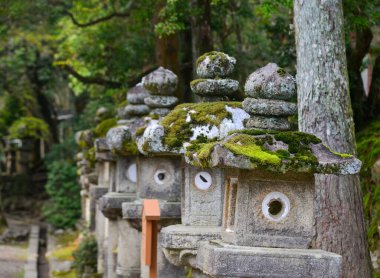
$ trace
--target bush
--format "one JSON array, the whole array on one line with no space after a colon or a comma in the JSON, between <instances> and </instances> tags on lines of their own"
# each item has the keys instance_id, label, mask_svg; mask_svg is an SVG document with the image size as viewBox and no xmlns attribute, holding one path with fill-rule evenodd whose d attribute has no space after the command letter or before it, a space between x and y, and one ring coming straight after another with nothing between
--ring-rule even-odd
<instances>
[{"instance_id":1,"label":"bush","mask_svg":"<svg viewBox=\"0 0 380 278\"><path fill-rule=\"evenodd\" d=\"M45 205L44 210L44 214L50 224L57 228L66 228L74 226L81 215L80 192L80 187L76 180L77 180L77 174L76 176L77 168L67 161L55 161L47 165L48 171L48 180L46 186L46 190L50 197L50 200Z\"/></svg>"},{"instance_id":2,"label":"bush","mask_svg":"<svg viewBox=\"0 0 380 278\"><path fill-rule=\"evenodd\" d=\"M79 277L84 273L89 274L95 274L97 271L97 243L94 236L86 236L80 243L77 250L73 254L74 258L74 262L73 266L76 270Z\"/></svg>"},{"instance_id":3,"label":"bush","mask_svg":"<svg viewBox=\"0 0 380 278\"><path fill-rule=\"evenodd\" d=\"M32 117L22 117L13 123L8 130L9 134L9 138L14 139L18 138L19 139L33 138L34 139L41 139L45 140L49 138L50 134L48 125L42 120L38 118Z\"/></svg>"}]
</instances>

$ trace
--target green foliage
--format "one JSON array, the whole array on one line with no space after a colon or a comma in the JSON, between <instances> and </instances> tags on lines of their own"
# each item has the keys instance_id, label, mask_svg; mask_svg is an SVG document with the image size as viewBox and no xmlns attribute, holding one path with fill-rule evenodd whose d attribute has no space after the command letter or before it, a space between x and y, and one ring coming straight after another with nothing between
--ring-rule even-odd
<instances>
[{"instance_id":1,"label":"green foliage","mask_svg":"<svg viewBox=\"0 0 380 278\"><path fill-rule=\"evenodd\" d=\"M372 179L371 170L374 164L380 157L380 120L375 120L364 130L358 133L356 138L357 140L357 147L358 157L363 163L360 174L361 186L363 194L364 206L364 210L367 220L369 221L367 230L370 247L372 250L379 247L379 238L378 226L380 222L380 184L377 183Z\"/></svg>"},{"instance_id":2,"label":"green foliage","mask_svg":"<svg viewBox=\"0 0 380 278\"><path fill-rule=\"evenodd\" d=\"M50 224L57 228L62 228L73 227L80 217L80 185L76 182L77 176L76 174L77 168L70 163L65 161L54 161L47 165L48 171L48 181L45 188L51 199L46 204L44 208L44 214Z\"/></svg>"},{"instance_id":3,"label":"green foliage","mask_svg":"<svg viewBox=\"0 0 380 278\"><path fill-rule=\"evenodd\" d=\"M80 243L77 250L74 253L74 262L73 266L76 270L79 276L82 276L84 273L89 274L95 274L97 271L97 243L95 237L88 234Z\"/></svg>"},{"instance_id":4,"label":"green foliage","mask_svg":"<svg viewBox=\"0 0 380 278\"><path fill-rule=\"evenodd\" d=\"M14 139L18 138L19 139L27 139L27 138L47 140L50 136L49 128L47 124L42 120L38 118L32 117L22 117L14 122L10 127L8 131L9 133L9 138Z\"/></svg>"}]
</instances>

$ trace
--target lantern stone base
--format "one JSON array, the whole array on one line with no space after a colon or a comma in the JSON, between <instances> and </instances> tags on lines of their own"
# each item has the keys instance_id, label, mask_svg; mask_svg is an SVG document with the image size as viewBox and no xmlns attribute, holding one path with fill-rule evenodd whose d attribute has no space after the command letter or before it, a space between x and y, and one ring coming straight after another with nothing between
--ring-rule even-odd
<instances>
[{"instance_id":1,"label":"lantern stone base","mask_svg":"<svg viewBox=\"0 0 380 278\"><path fill-rule=\"evenodd\" d=\"M285 278L306 277L315 277L336 278L340 277L342 259L340 255L320 250L306 249L291 249L273 248L253 247L237 246L224 243L220 241L203 242L197 251L196 264L197 268L201 270L210 277L281 277Z\"/></svg>"},{"instance_id":2,"label":"lantern stone base","mask_svg":"<svg viewBox=\"0 0 380 278\"><path fill-rule=\"evenodd\" d=\"M161 232L160 244L168 261L173 264L179 266L188 266L195 267L195 260L198 248L201 242L213 240L221 239L221 226L198 226L176 225L172 225L162 229Z\"/></svg>"}]
</instances>

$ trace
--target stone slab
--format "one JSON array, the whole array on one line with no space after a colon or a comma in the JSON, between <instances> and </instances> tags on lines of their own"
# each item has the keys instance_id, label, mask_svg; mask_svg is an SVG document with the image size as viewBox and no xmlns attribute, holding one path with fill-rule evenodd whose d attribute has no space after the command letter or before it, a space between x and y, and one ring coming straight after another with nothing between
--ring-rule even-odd
<instances>
[{"instance_id":1,"label":"stone slab","mask_svg":"<svg viewBox=\"0 0 380 278\"><path fill-rule=\"evenodd\" d=\"M340 278L342 257L336 254L320 250L304 249L305 250L293 249L267 248L253 247L245 247L230 245L220 242L215 241L213 242L203 243L198 250L197 261L197 267L212 277L248 277L259 278L266 277L299 278L309 277Z\"/></svg>"},{"instance_id":2,"label":"stone slab","mask_svg":"<svg viewBox=\"0 0 380 278\"><path fill-rule=\"evenodd\" d=\"M181 204L178 202L171 202L159 201L160 211L160 218L163 219L170 219L179 218L181 215ZM122 204L122 214L124 219L141 219L143 206L141 200L134 202L126 202Z\"/></svg>"},{"instance_id":3,"label":"stone slab","mask_svg":"<svg viewBox=\"0 0 380 278\"><path fill-rule=\"evenodd\" d=\"M136 194L122 193L109 192L101 197L99 200L99 208L105 217L112 219L123 216L122 215L122 204L126 202L133 202L136 198Z\"/></svg>"},{"instance_id":4,"label":"stone slab","mask_svg":"<svg viewBox=\"0 0 380 278\"><path fill-rule=\"evenodd\" d=\"M283 131L290 130L292 127L290 123L287 118L288 117L275 117L255 116L251 116L251 118L247 119L245 123L245 127L248 128L266 129L273 130L278 130Z\"/></svg>"},{"instance_id":5,"label":"stone slab","mask_svg":"<svg viewBox=\"0 0 380 278\"><path fill-rule=\"evenodd\" d=\"M281 116L289 116L297 114L297 104L285 101L277 100L260 99L250 98L246 98L242 103L242 107L246 112L254 115Z\"/></svg>"},{"instance_id":6,"label":"stone slab","mask_svg":"<svg viewBox=\"0 0 380 278\"><path fill-rule=\"evenodd\" d=\"M107 194L108 190L108 187L94 185L90 185L90 195L91 199L97 200L103 196L103 195Z\"/></svg>"},{"instance_id":7,"label":"stone slab","mask_svg":"<svg viewBox=\"0 0 380 278\"><path fill-rule=\"evenodd\" d=\"M229 96L234 94L239 88L239 82L235 80L231 79L198 79L191 82L191 89L195 94L203 96L223 96L227 95Z\"/></svg>"},{"instance_id":8,"label":"stone slab","mask_svg":"<svg viewBox=\"0 0 380 278\"><path fill-rule=\"evenodd\" d=\"M173 225L166 227L161 230L161 235L162 235L160 243L163 248L174 249L197 249L202 241L207 241L221 239L221 227L215 226L189 226L178 224L180 225Z\"/></svg>"},{"instance_id":9,"label":"stone slab","mask_svg":"<svg viewBox=\"0 0 380 278\"><path fill-rule=\"evenodd\" d=\"M145 104L152 108L169 108L175 106L178 102L179 101L177 97L171 96L149 96L144 99Z\"/></svg>"}]
</instances>

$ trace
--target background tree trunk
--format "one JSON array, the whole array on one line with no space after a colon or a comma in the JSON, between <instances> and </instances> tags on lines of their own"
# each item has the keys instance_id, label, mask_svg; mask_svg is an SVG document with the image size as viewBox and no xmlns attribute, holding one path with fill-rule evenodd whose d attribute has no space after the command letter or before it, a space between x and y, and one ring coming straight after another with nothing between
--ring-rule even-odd
<instances>
[{"instance_id":1,"label":"background tree trunk","mask_svg":"<svg viewBox=\"0 0 380 278\"><path fill-rule=\"evenodd\" d=\"M323 142L336 151L355 154L354 124L350 100L343 26L342 0L294 0L294 20L296 35L299 127L301 131L311 133L321 138ZM343 255L343 277L371 277L371 266L364 222L362 198L358 176L316 175L316 193L315 197L316 235L313 247L337 253Z\"/></svg>"},{"instance_id":2,"label":"background tree trunk","mask_svg":"<svg viewBox=\"0 0 380 278\"><path fill-rule=\"evenodd\" d=\"M205 53L213 50L213 45L211 25L211 8L209 0L191 0L191 9L193 13L191 20L192 42L193 70L194 68L194 74L196 70L196 61L199 57Z\"/></svg>"}]
</instances>

